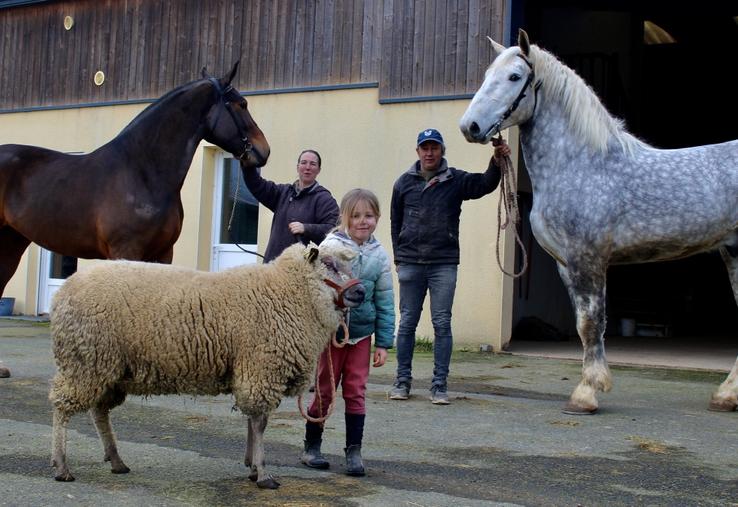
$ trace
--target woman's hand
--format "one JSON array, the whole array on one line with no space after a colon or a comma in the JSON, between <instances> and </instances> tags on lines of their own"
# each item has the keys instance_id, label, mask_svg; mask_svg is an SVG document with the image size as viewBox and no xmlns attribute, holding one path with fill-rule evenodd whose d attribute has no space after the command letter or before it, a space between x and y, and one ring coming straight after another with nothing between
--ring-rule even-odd
<instances>
[{"instance_id":1,"label":"woman's hand","mask_svg":"<svg viewBox=\"0 0 738 507\"><path fill-rule=\"evenodd\" d=\"M300 235L305 233L305 228L303 223L299 222L292 222L288 224L288 227L293 235Z\"/></svg>"},{"instance_id":2,"label":"woman's hand","mask_svg":"<svg viewBox=\"0 0 738 507\"><path fill-rule=\"evenodd\" d=\"M373 367L380 367L384 365L386 361L387 355L387 350L382 347L376 347L374 352L373 359Z\"/></svg>"}]
</instances>

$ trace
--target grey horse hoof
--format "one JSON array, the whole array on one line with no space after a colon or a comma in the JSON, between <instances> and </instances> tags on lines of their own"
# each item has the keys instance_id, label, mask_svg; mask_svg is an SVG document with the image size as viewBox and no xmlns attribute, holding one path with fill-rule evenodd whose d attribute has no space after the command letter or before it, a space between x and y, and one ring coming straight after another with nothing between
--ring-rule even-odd
<instances>
[{"instance_id":1,"label":"grey horse hoof","mask_svg":"<svg viewBox=\"0 0 738 507\"><path fill-rule=\"evenodd\" d=\"M598 407L576 405L570 402L568 402L562 410L563 414L574 415L592 415L596 413L598 409Z\"/></svg>"},{"instance_id":2,"label":"grey horse hoof","mask_svg":"<svg viewBox=\"0 0 738 507\"><path fill-rule=\"evenodd\" d=\"M257 486L262 489L279 489L280 483L272 477L270 476L265 479L256 482Z\"/></svg>"}]
</instances>

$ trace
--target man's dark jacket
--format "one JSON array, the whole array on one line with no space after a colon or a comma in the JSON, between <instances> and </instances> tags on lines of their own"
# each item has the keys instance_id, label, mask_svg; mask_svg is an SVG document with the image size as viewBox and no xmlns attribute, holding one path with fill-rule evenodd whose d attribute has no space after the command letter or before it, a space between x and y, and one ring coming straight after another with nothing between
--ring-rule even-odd
<instances>
[{"instance_id":1,"label":"man's dark jacket","mask_svg":"<svg viewBox=\"0 0 738 507\"><path fill-rule=\"evenodd\" d=\"M303 223L306 232L301 236L304 245L311 241L318 244L324 239L327 233L337 225L339 214L338 205L329 191L315 182L309 187L298 191L296 184L278 184L262 178L256 168L247 168L243 170L245 183L256 199L274 213L269 240L264 256L264 263L268 262L279 256L284 249L298 241L297 237L290 232L288 224L295 221Z\"/></svg>"},{"instance_id":2,"label":"man's dark jacket","mask_svg":"<svg viewBox=\"0 0 738 507\"><path fill-rule=\"evenodd\" d=\"M472 199L477 199L492 192L497 186L500 180L500 170L493 157L485 173L471 173L448 166L445 157L435 176L427 182L420 173L420 162L416 161L409 169L398 178L393 187L391 206L391 233L395 263L434 264L448 263L459 264L459 223L462 201Z\"/></svg>"}]
</instances>

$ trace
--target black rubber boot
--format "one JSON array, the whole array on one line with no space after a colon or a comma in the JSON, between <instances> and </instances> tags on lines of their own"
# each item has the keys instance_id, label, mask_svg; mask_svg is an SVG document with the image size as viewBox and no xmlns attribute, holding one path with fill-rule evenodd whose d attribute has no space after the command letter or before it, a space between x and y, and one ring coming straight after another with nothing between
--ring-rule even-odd
<instances>
[{"instance_id":1,"label":"black rubber boot","mask_svg":"<svg viewBox=\"0 0 738 507\"><path fill-rule=\"evenodd\" d=\"M322 440L312 441L305 440L304 443L304 451L301 457L301 462L310 468L321 469L328 469L330 465L321 452L321 448Z\"/></svg>"},{"instance_id":2,"label":"black rubber boot","mask_svg":"<svg viewBox=\"0 0 738 507\"><path fill-rule=\"evenodd\" d=\"M355 414L345 413L346 433L346 446L344 449L346 456L346 474L350 476L365 476L365 470L361 455L361 448L365 418L365 414Z\"/></svg>"},{"instance_id":3,"label":"black rubber boot","mask_svg":"<svg viewBox=\"0 0 738 507\"><path fill-rule=\"evenodd\" d=\"M329 468L329 463L322 454L321 450L323 427L321 424L315 423L308 421L306 424L306 428L304 444L304 451L301 457L301 462L309 467L319 469L325 469Z\"/></svg>"},{"instance_id":4,"label":"black rubber boot","mask_svg":"<svg viewBox=\"0 0 738 507\"><path fill-rule=\"evenodd\" d=\"M346 474L350 476L365 476L365 470L361 454L361 445L355 444L344 449L346 457Z\"/></svg>"}]
</instances>

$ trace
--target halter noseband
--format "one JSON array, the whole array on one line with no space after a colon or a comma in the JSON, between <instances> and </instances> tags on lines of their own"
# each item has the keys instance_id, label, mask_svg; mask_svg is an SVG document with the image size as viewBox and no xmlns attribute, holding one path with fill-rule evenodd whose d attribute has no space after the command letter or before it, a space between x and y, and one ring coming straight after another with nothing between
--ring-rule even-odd
<instances>
[{"instance_id":1,"label":"halter noseband","mask_svg":"<svg viewBox=\"0 0 738 507\"><path fill-rule=\"evenodd\" d=\"M524 56L517 54L528 66L530 68L530 72L520 92L510 107L505 112L499 120L491 126L489 130L485 133L485 138L492 136L499 133L502 124L518 107L520 103L525 96L526 89L530 86L534 79L535 73L533 66ZM537 105L537 95L542 83L540 80L534 87L534 113Z\"/></svg>"},{"instance_id":2,"label":"halter noseband","mask_svg":"<svg viewBox=\"0 0 738 507\"><path fill-rule=\"evenodd\" d=\"M249 141L247 133L247 128L243 120L235 112L232 107L230 102L226 100L226 95L235 89L229 84L224 90L218 79L210 77L209 79L214 86L218 94L220 100L231 117L238 131L240 139L244 144L244 151L236 158L240 160L253 150L253 146ZM212 125L211 132L214 132L220 117L221 109L218 108L217 113Z\"/></svg>"},{"instance_id":3,"label":"halter noseband","mask_svg":"<svg viewBox=\"0 0 738 507\"><path fill-rule=\"evenodd\" d=\"M340 285L327 278L324 278L324 283L336 290L337 293L334 299L334 303L340 308L345 309L346 307L343 297L344 292L350 288L361 283L360 279L351 279L347 281L342 285Z\"/></svg>"}]
</instances>

